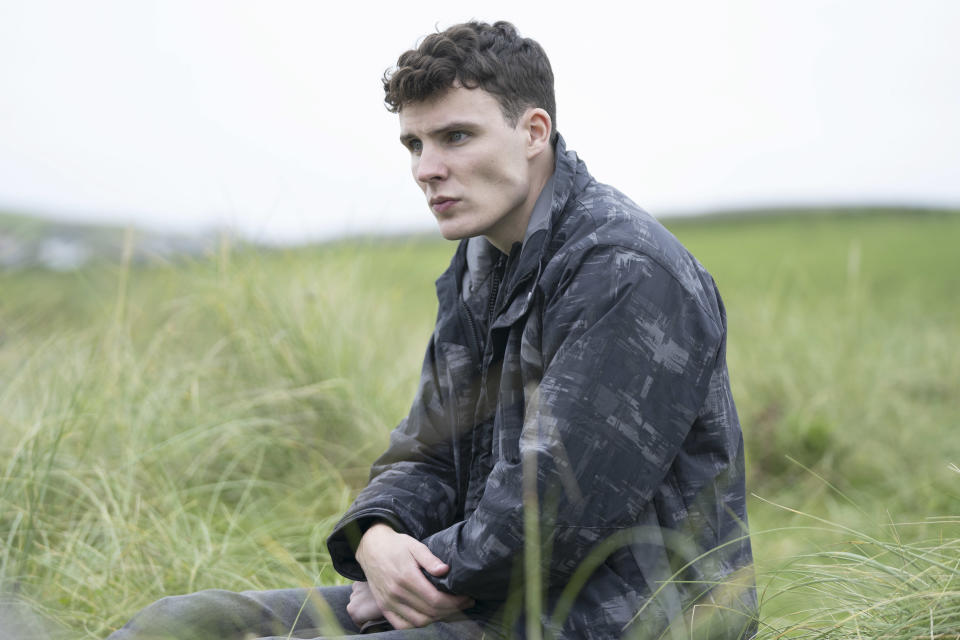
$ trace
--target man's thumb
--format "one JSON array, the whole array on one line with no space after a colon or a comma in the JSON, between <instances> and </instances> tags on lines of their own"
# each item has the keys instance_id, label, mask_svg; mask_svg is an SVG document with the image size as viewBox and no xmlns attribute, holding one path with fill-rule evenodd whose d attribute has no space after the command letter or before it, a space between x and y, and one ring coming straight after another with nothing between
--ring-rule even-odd
<instances>
[{"instance_id":1,"label":"man's thumb","mask_svg":"<svg viewBox=\"0 0 960 640\"><path fill-rule=\"evenodd\" d=\"M438 577L446 574L450 567L434 555L427 546L421 543L415 546L413 550L413 555L418 564L425 570L432 575Z\"/></svg>"}]
</instances>

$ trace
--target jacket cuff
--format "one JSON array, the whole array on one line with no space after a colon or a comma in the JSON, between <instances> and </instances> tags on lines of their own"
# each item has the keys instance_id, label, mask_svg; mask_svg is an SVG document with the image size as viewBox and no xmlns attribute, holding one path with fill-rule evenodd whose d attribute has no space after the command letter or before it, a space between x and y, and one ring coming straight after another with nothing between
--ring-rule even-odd
<instances>
[{"instance_id":1,"label":"jacket cuff","mask_svg":"<svg viewBox=\"0 0 960 640\"><path fill-rule=\"evenodd\" d=\"M396 515L384 509L378 508L371 508L361 510L342 519L336 526L327 540L327 547L334 569L342 576L357 581L367 580L355 556L356 550L363 535L370 527L379 522L385 523L399 533L407 533L406 528Z\"/></svg>"}]
</instances>

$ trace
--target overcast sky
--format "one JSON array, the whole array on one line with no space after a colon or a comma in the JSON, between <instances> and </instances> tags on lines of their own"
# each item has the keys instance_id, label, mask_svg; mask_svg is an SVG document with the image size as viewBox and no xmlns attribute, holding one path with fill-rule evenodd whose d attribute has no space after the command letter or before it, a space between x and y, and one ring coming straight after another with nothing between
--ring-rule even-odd
<instances>
[{"instance_id":1,"label":"overcast sky","mask_svg":"<svg viewBox=\"0 0 960 640\"><path fill-rule=\"evenodd\" d=\"M858 0L528 3L492 1L477 2L161 1L96 1L4 0L0 5L0 208L182 231L224 224L257 240L297 241L349 232L432 228L432 218L410 176L407 154L397 140L397 118L382 107L382 72L427 32L471 18L512 20L523 33L540 41L551 58L557 81L558 129L599 180L612 183L656 215L768 204L875 203L960 206L960 2Z\"/></svg>"}]
</instances>

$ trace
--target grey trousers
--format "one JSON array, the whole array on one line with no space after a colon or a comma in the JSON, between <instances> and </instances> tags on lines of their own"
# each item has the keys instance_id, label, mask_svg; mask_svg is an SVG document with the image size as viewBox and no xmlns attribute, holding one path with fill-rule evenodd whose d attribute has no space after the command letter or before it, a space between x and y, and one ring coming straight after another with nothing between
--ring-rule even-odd
<instances>
[{"instance_id":1,"label":"grey trousers","mask_svg":"<svg viewBox=\"0 0 960 640\"><path fill-rule=\"evenodd\" d=\"M279 640L286 638L324 640L353 637L362 633L345 612L351 590L350 586L308 588L266 591L233 592L221 590L208 590L186 595L165 597L148 606L133 617L126 625L109 636L108 640ZM442 621L418 629L377 631L364 636L383 640L445 640L481 638L485 630L477 621L465 618L460 620Z\"/></svg>"}]
</instances>

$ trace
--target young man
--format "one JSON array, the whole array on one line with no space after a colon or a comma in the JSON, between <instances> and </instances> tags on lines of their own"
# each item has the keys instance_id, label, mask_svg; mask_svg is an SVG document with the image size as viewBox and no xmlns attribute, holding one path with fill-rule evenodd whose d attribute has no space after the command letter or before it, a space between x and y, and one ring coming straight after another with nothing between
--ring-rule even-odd
<instances>
[{"instance_id":1,"label":"young man","mask_svg":"<svg viewBox=\"0 0 960 640\"><path fill-rule=\"evenodd\" d=\"M374 464L369 482L327 541L335 569L355 581L351 587L236 594L214 591L158 601L114 637L154 637L188 628L217 637L283 635L314 637L326 605L348 633L376 630L382 638L521 636L539 626L566 638L744 638L755 630L755 598L746 525L742 438L725 368L725 312L712 278L669 232L617 190L595 181L557 133L552 71L543 50L508 23L466 23L426 37L417 49L404 53L384 81L387 105L399 115L401 143L409 150L413 174L445 238L461 240L451 265L436 283L440 310L412 410L392 434L389 448Z\"/></svg>"}]
</instances>

